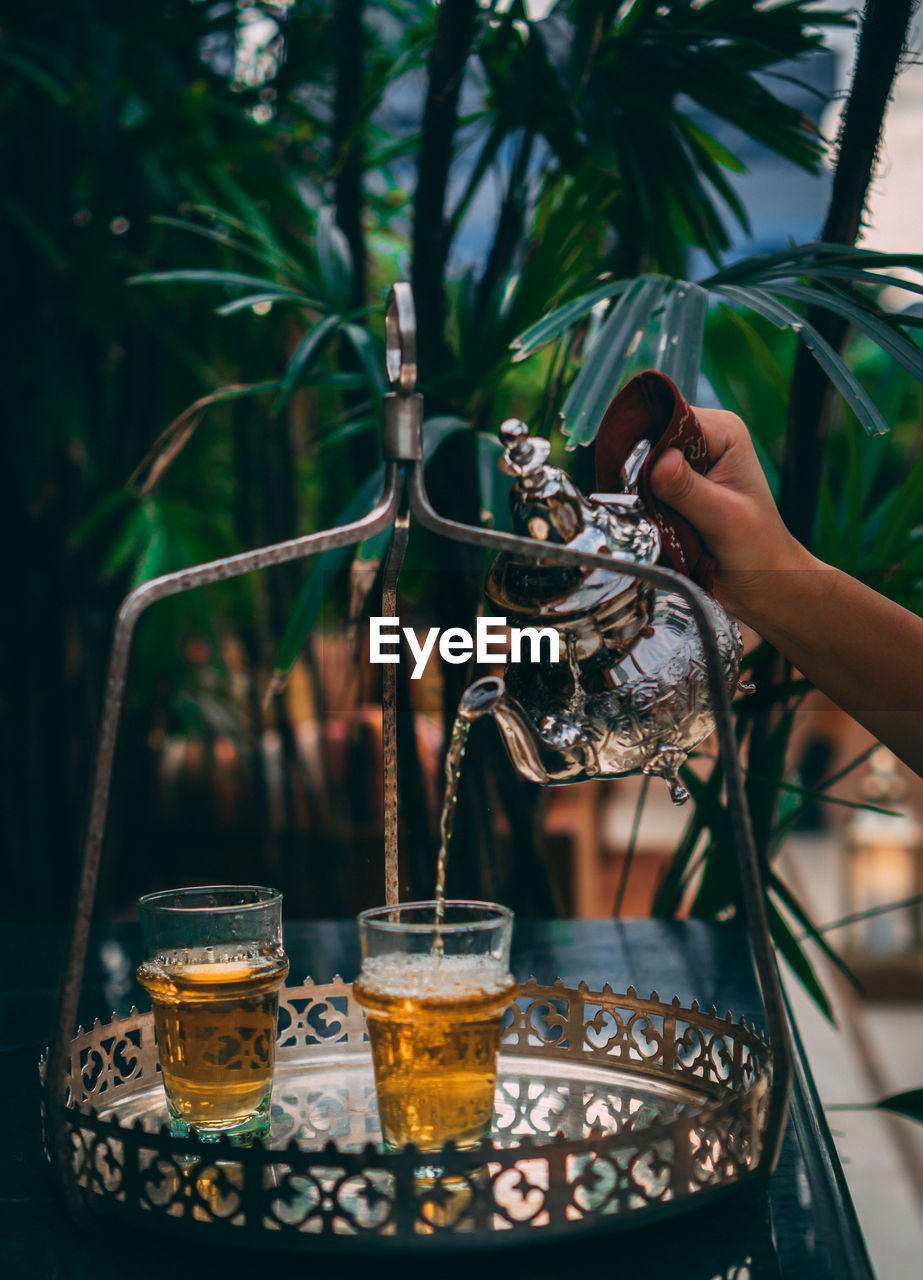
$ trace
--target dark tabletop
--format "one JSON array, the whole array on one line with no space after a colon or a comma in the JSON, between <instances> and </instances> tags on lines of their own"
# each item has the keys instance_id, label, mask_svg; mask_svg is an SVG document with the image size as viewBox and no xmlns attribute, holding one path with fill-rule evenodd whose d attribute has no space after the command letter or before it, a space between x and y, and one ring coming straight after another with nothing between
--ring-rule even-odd
<instances>
[{"instance_id":1,"label":"dark tabletop","mask_svg":"<svg viewBox=\"0 0 923 1280\"><path fill-rule=\"evenodd\" d=\"M163 1280L175 1273L227 1279L279 1271L377 1278L426 1276L428 1280L502 1276L510 1269L525 1280L558 1280L580 1272L670 1280L848 1280L873 1276L812 1081L799 1052L791 1117L781 1159L766 1195L734 1197L645 1228L534 1246L388 1259L292 1256L195 1246L150 1235L84 1232L69 1221L41 1149L37 1060L49 1037L63 936L50 926L8 926L0 944L6 984L0 996L0 1061L5 1159L0 1166L0 1274L11 1280ZM521 921L516 926L513 966L518 977L613 986L698 1003L762 1024L762 1012L745 935L735 923L639 921ZM145 1003L132 977L139 957L137 927L121 924L98 931L92 939L80 1012L84 1022ZM293 981L308 975L319 982L354 977L359 964L355 926L337 922L291 922L284 933Z\"/></svg>"}]
</instances>

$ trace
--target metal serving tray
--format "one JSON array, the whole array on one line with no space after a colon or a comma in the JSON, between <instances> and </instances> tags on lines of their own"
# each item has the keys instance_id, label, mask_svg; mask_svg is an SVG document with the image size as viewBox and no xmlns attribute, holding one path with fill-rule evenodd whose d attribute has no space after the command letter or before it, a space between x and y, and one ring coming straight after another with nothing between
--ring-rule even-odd
<instances>
[{"instance_id":1,"label":"metal serving tray","mask_svg":"<svg viewBox=\"0 0 923 1280\"><path fill-rule=\"evenodd\" d=\"M684 1211L746 1182L759 1163L768 1107L771 1066L768 1042L744 1021L637 995L527 982L520 990L503 1035L491 1139L476 1153L456 1151L451 1143L438 1158L441 1176L421 1178L416 1150L389 1153L382 1150L364 1012L352 999L350 985L338 980L282 990L270 1137L247 1148L173 1137L168 1130L152 1016L135 1012L78 1033L71 1043L64 1098L51 1097L47 1080L42 1087L46 1115L53 1108L69 1134L69 1157L62 1171L70 1200L89 1213L163 1232L279 1249L389 1250L535 1241L589 1229L618 1229Z\"/></svg>"}]
</instances>

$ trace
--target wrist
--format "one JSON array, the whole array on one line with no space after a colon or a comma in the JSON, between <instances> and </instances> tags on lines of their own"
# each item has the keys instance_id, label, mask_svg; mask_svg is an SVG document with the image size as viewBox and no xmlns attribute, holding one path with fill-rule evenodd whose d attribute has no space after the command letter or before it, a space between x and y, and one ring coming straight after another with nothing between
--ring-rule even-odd
<instances>
[{"instance_id":1,"label":"wrist","mask_svg":"<svg viewBox=\"0 0 923 1280\"><path fill-rule=\"evenodd\" d=\"M829 567L815 557L786 531L786 537L768 554L760 560L760 567L741 569L719 567L715 577L714 595L727 611L768 640L788 627L790 620L801 616L806 604L816 609L819 571L830 571Z\"/></svg>"}]
</instances>

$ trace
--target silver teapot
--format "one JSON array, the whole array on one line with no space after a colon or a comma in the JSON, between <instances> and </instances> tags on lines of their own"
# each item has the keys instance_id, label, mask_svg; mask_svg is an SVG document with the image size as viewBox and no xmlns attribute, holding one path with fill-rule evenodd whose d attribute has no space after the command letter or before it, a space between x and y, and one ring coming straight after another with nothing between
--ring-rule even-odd
<instances>
[{"instance_id":1,"label":"silver teapot","mask_svg":"<svg viewBox=\"0 0 923 1280\"><path fill-rule=\"evenodd\" d=\"M504 552L493 561L486 584L487 597L512 626L553 627L558 636L558 661L508 662L504 679L489 676L474 683L463 696L458 712L465 720L493 714L514 765L522 776L545 785L642 773L666 778L674 804L689 799L678 773L689 752L714 730L702 646L688 603L677 593L659 590L625 573L529 561ZM498 467L514 478L511 507L515 532L539 540L652 565L660 554L660 533L637 494L637 478L651 445L645 440L635 447L621 471L622 492L584 496L564 471L548 463L549 441L530 437L526 424L510 419L499 429L506 449ZM739 627L711 597L707 599L729 690L737 687L742 645Z\"/></svg>"}]
</instances>

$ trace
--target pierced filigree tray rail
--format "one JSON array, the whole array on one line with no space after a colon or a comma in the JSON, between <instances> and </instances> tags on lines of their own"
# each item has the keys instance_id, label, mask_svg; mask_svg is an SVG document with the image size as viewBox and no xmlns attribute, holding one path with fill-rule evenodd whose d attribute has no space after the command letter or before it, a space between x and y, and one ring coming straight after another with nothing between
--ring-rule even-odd
<instances>
[{"instance_id":1,"label":"pierced filigree tray rail","mask_svg":"<svg viewBox=\"0 0 923 1280\"><path fill-rule=\"evenodd\" d=\"M414 1174L421 1161L412 1148L396 1154L382 1151L364 1012L353 1000L349 984L332 982L282 991L270 1138L247 1149L172 1137L168 1130L152 1016L135 1012L77 1033L70 1046L64 1099L50 1097L43 1064L43 1106L56 1109L69 1134L69 1160L62 1172L70 1194L86 1211L165 1232L294 1250L449 1246L534 1240L594 1227L615 1229L691 1208L742 1182L759 1162L767 1115L771 1065L769 1045L749 1024L699 1009L604 988L524 985L506 1018L490 1140L474 1155L447 1146L439 1161L443 1176L425 1180Z\"/></svg>"}]
</instances>

